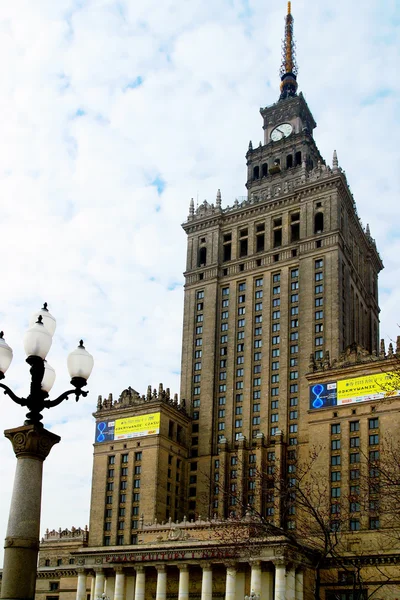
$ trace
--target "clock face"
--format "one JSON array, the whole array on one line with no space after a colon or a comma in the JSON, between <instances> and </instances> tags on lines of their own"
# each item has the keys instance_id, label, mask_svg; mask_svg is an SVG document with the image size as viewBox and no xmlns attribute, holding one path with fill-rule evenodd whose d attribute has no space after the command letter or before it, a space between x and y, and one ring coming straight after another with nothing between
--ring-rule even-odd
<instances>
[{"instance_id":1,"label":"clock face","mask_svg":"<svg viewBox=\"0 0 400 600\"><path fill-rule=\"evenodd\" d=\"M285 137L287 137L292 133L293 129L292 125L288 123L284 123L279 125L271 132L271 139L274 141L278 141L284 138Z\"/></svg>"}]
</instances>

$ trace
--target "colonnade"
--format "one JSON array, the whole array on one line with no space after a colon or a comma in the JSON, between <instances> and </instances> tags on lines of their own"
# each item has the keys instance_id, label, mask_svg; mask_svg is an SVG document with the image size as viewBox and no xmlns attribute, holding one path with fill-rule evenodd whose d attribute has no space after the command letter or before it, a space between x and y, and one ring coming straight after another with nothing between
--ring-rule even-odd
<instances>
[{"instance_id":1,"label":"colonnade","mask_svg":"<svg viewBox=\"0 0 400 600\"><path fill-rule=\"evenodd\" d=\"M260 600L303 600L303 571L281 559L277 559L268 564L274 568L262 570L262 561L255 560L251 562L251 569L250 590L259 596ZM93 567L94 577L92 572L91 600L97 600L104 593L112 600L146 600L146 567L142 565L136 565L128 572L121 566L110 567L106 570L113 568L113 576L106 578L104 569L100 567ZM245 580L243 571L238 569L238 563L226 563L225 600L243 600L245 593ZM201 585L201 600L212 600L213 586L213 565L209 563L199 563L202 568ZM189 600L190 565L185 563L177 565L179 569L179 577L178 600ZM167 566L163 564L154 564L157 571L156 600L167 600ZM86 585L89 572L83 568L77 568L78 576L76 600L86 600Z\"/></svg>"}]
</instances>

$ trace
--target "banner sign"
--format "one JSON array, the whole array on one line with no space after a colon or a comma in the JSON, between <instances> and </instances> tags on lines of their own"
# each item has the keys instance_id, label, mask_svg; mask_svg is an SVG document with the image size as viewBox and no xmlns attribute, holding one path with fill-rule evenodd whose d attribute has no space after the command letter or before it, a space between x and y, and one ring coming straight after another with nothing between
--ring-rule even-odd
<instances>
[{"instance_id":1,"label":"banner sign","mask_svg":"<svg viewBox=\"0 0 400 600\"><path fill-rule=\"evenodd\" d=\"M160 428L160 412L115 420L114 440L119 440L159 434Z\"/></svg>"},{"instance_id":2,"label":"banner sign","mask_svg":"<svg viewBox=\"0 0 400 600\"><path fill-rule=\"evenodd\" d=\"M400 396L400 372L388 372L340 380L336 382L320 383L309 386L309 406L310 410L319 409L334 406L342 406L361 402L381 400L381 399Z\"/></svg>"}]
</instances>

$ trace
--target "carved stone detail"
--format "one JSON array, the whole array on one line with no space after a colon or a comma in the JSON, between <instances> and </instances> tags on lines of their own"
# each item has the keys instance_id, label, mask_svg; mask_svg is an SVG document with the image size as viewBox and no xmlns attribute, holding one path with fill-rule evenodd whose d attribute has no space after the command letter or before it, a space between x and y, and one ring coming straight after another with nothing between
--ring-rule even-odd
<instances>
[{"instance_id":1,"label":"carved stone detail","mask_svg":"<svg viewBox=\"0 0 400 600\"><path fill-rule=\"evenodd\" d=\"M46 459L50 452L52 447L61 440L60 436L53 433L36 425L25 425L17 428L6 430L4 434L12 443L14 452L17 458L24 457L33 458L42 461Z\"/></svg>"}]
</instances>

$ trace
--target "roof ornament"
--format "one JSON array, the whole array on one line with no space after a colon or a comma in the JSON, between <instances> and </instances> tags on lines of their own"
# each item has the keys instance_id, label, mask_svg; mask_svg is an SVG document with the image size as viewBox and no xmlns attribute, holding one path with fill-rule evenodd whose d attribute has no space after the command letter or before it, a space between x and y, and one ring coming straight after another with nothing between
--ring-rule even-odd
<instances>
[{"instance_id":1,"label":"roof ornament","mask_svg":"<svg viewBox=\"0 0 400 600\"><path fill-rule=\"evenodd\" d=\"M191 198L189 208L189 217L195 216L194 215L194 200L195 199Z\"/></svg>"},{"instance_id":2,"label":"roof ornament","mask_svg":"<svg viewBox=\"0 0 400 600\"><path fill-rule=\"evenodd\" d=\"M221 207L221 193L220 189L218 189L216 197L216 206L219 210Z\"/></svg>"},{"instance_id":3,"label":"roof ornament","mask_svg":"<svg viewBox=\"0 0 400 600\"><path fill-rule=\"evenodd\" d=\"M282 61L280 70L281 84L280 89L281 91L280 100L287 99L285 98L296 96L298 86L297 81L298 68L296 58L296 47L293 32L293 24L294 20L291 11L291 3L289 0L288 5L288 12L285 21L285 35L282 46Z\"/></svg>"},{"instance_id":4,"label":"roof ornament","mask_svg":"<svg viewBox=\"0 0 400 600\"><path fill-rule=\"evenodd\" d=\"M334 173L338 172L339 168L338 158L337 156L337 152L338 151L334 150L333 157L333 171Z\"/></svg>"}]
</instances>

